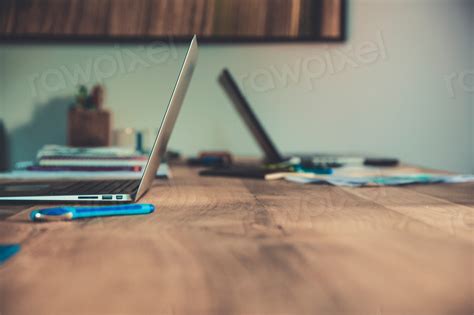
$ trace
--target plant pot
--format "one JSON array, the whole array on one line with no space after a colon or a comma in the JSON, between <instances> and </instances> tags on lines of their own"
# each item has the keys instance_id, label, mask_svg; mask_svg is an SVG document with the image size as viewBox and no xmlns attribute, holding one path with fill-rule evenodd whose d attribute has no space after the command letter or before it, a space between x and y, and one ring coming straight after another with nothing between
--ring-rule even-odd
<instances>
[{"instance_id":1,"label":"plant pot","mask_svg":"<svg viewBox=\"0 0 474 315\"><path fill-rule=\"evenodd\" d=\"M102 109L98 110L88 110L78 107L72 107L68 113L68 145L78 147L86 147L109 146L111 142L111 112Z\"/></svg>"}]
</instances>

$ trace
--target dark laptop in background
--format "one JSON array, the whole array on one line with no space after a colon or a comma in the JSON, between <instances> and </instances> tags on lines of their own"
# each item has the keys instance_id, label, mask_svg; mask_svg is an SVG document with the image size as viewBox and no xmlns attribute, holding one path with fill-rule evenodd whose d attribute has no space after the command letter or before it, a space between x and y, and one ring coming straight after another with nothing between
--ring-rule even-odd
<instances>
[{"instance_id":1,"label":"dark laptop in background","mask_svg":"<svg viewBox=\"0 0 474 315\"><path fill-rule=\"evenodd\" d=\"M264 159L262 164L256 165L232 165L212 168L201 171L200 174L204 176L226 176L235 177L264 178L266 174L278 171L278 168L272 169L265 166L266 163L282 163L288 161L292 158L298 159L303 163L307 164L320 165L324 167L338 167L350 164L355 164L371 166L394 166L398 165L398 160L390 158L366 158L359 156L320 154L283 156L275 145L253 111L249 103L239 88L236 82L228 69L224 69L219 77L219 82L234 105L237 111L251 132L254 138L264 153Z\"/></svg>"}]
</instances>

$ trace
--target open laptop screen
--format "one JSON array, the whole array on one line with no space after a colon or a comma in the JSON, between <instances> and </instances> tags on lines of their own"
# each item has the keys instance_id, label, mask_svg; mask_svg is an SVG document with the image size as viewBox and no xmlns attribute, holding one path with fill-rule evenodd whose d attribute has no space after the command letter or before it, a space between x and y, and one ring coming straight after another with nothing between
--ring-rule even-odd
<instances>
[{"instance_id":1,"label":"open laptop screen","mask_svg":"<svg viewBox=\"0 0 474 315\"><path fill-rule=\"evenodd\" d=\"M220 83L233 103L239 113L264 153L266 162L275 163L284 161L281 155L256 116L250 106L250 105L238 87L229 70L224 69L219 79Z\"/></svg>"}]
</instances>

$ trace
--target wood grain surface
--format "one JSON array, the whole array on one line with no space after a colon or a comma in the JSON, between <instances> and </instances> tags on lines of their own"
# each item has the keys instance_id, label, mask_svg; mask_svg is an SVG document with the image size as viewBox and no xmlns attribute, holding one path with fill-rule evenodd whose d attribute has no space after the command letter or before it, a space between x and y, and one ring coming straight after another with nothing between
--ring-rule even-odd
<instances>
[{"instance_id":1,"label":"wood grain surface","mask_svg":"<svg viewBox=\"0 0 474 315\"><path fill-rule=\"evenodd\" d=\"M139 202L156 204L157 210L152 215L93 219L71 222L34 224L27 221L27 215L32 206L0 223L0 243L21 243L21 252L0 267L0 315L25 314L356 314L474 314L473 271L474 184L467 184L348 189L321 185L302 186L294 183L203 177L198 177L195 170L183 167L173 167L174 180L157 181L151 191Z\"/></svg>"}]
</instances>

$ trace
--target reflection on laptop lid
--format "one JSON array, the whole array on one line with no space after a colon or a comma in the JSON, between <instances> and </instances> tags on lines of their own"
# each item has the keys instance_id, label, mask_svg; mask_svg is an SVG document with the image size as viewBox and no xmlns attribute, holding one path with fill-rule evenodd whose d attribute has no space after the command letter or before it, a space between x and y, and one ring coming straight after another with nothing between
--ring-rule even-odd
<instances>
[{"instance_id":1,"label":"reflection on laptop lid","mask_svg":"<svg viewBox=\"0 0 474 315\"><path fill-rule=\"evenodd\" d=\"M154 179L161 160L165 153L168 142L182 104L194 70L198 54L197 47L198 49L196 36L194 36L191 42L168 105L167 109L162 120L161 125L144 171L135 199L140 198L150 187Z\"/></svg>"}]
</instances>

